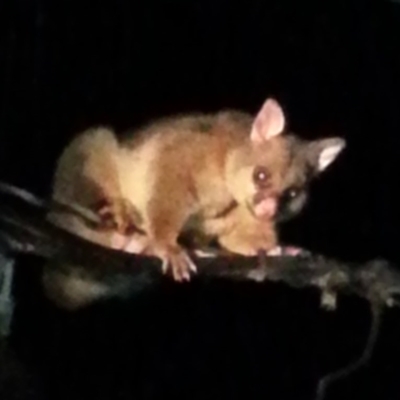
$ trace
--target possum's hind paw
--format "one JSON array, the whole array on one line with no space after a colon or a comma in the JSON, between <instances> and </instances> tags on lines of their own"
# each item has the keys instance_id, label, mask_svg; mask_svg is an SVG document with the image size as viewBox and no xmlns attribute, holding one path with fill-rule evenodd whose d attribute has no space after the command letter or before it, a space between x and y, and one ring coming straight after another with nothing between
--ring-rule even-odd
<instances>
[{"instance_id":1,"label":"possum's hind paw","mask_svg":"<svg viewBox=\"0 0 400 400\"><path fill-rule=\"evenodd\" d=\"M123 235L118 232L114 232L111 236L110 244L113 249L136 254L145 254L148 247L148 240L146 236L141 234Z\"/></svg>"},{"instance_id":2,"label":"possum's hind paw","mask_svg":"<svg viewBox=\"0 0 400 400\"><path fill-rule=\"evenodd\" d=\"M101 219L101 226L104 228L116 230L120 235L128 236L136 232L140 232L139 226L140 224L140 219L137 212L130 202L124 200L119 198L105 199L94 206L95 210Z\"/></svg>"}]
</instances>

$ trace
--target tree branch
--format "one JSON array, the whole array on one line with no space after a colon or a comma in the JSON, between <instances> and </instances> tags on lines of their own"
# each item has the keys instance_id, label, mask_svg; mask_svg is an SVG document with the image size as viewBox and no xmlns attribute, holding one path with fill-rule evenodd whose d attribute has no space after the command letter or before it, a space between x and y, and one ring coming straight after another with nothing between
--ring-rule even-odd
<instances>
[{"instance_id":1,"label":"tree branch","mask_svg":"<svg viewBox=\"0 0 400 400\"><path fill-rule=\"evenodd\" d=\"M144 274L156 279L161 274L160 261L154 257L126 253L106 248L81 238L55 226L45 219L49 204L27 192L0 182L0 249L13 254L25 253L59 261L80 265L88 271L105 274L123 273L132 276ZM327 293L335 293L339 291L354 293L371 301L380 301L388 305L396 304L394 296L400 292L400 274L396 267L384 260L374 260L367 263L347 263L317 255L306 254L302 256L273 256L247 257L235 255L219 255L215 257L195 257L199 275L206 276L223 277L228 279L264 281L280 281L297 288L312 286L317 287Z\"/></svg>"},{"instance_id":2,"label":"tree branch","mask_svg":"<svg viewBox=\"0 0 400 400\"><path fill-rule=\"evenodd\" d=\"M395 296L400 293L400 273L393 265L384 260L374 260L363 264L343 262L316 255L269 257L262 254L258 257L229 256L221 254L215 257L193 257L198 269L198 275L240 280L271 281L281 281L290 286L298 288L313 286L322 290L322 304L327 298L330 305L338 292L354 293L368 300L371 305L372 319L370 335L363 355L355 362L321 379L317 391L317 399L321 400L324 396L328 385L348 375L364 365L369 361L378 332L382 310L386 306L398 305ZM21 189L0 182L0 251L9 256L21 253L37 255L44 258L82 266L87 271L97 276L101 275L111 277L115 274L125 274L129 277L154 281L161 277L161 262L157 258L126 253L106 248L71 234L55 226L46 220L45 216L50 206L47 202ZM64 205L57 205L61 207L68 207Z\"/></svg>"}]
</instances>

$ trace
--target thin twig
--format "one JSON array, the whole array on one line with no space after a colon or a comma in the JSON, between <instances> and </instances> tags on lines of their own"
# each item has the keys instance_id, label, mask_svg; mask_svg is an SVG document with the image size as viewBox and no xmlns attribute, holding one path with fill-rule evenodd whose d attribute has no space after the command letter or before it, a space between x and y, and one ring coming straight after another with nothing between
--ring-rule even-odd
<instances>
[{"instance_id":1,"label":"thin twig","mask_svg":"<svg viewBox=\"0 0 400 400\"><path fill-rule=\"evenodd\" d=\"M346 366L334 372L325 375L318 383L317 390L316 400L322 400L325 398L328 387L333 383L339 380L341 380L347 377L361 368L367 366L372 356L374 348L378 338L382 315L383 311L383 307L381 303L372 301L371 304L371 325L365 348L360 358Z\"/></svg>"}]
</instances>

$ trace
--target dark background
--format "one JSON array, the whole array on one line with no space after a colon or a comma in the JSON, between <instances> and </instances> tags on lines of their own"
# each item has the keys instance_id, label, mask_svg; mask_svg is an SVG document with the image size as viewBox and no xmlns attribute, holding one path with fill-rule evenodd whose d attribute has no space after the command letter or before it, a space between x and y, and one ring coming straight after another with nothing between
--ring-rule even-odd
<instances>
[{"instance_id":1,"label":"dark background","mask_svg":"<svg viewBox=\"0 0 400 400\"><path fill-rule=\"evenodd\" d=\"M301 217L286 226L282 235L286 241L345 260L366 260L377 256L399 261L398 253L400 146L399 90L400 66L400 6L389 2L277 0L273 1L189 0L157 1L105 0L101 2L37 0L0 2L0 178L44 196L49 194L53 166L63 147L76 132L94 124L108 123L120 130L174 112L213 111L230 106L255 113L267 96L275 96L285 108L291 128L304 137L313 138L331 135L344 136L349 144L341 159L313 186L311 202ZM8 387L3 398L42 399L164 399L170 396L181 399L311 399L320 375L352 361L362 350L369 327L368 304L357 298L341 297L337 313L320 311L317 291L295 291L283 285L194 281L190 285L180 286L167 283L127 301L110 301L74 315L57 311L42 298L37 280L41 260L21 260L16 283L17 310L11 344L28 370L29 381ZM388 310L371 366L333 387L328 398L355 399L399 399L400 312Z\"/></svg>"}]
</instances>

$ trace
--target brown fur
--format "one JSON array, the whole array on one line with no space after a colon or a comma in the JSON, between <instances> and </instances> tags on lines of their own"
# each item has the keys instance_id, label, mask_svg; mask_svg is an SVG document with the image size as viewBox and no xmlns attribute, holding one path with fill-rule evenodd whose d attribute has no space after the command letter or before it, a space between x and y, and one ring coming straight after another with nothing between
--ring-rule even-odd
<instances>
[{"instance_id":1,"label":"brown fur","mask_svg":"<svg viewBox=\"0 0 400 400\"><path fill-rule=\"evenodd\" d=\"M264 191L279 196L292 186L304 186L309 178L310 163L313 155L307 143L293 136L279 135L256 146L248 139L254 118L250 114L234 111L224 111L213 115L198 115L167 118L148 125L135 132L128 132L117 140L113 131L106 128L95 128L78 135L65 150L60 158L56 171L52 196L57 200L90 208L99 201L108 200L118 228L124 229L124 221L130 218L147 236L140 236L148 253L156 255L171 265L175 279L180 280L187 275L189 263L185 252L178 243L179 234L196 231L208 238L217 238L222 246L228 250L250 256L260 249L269 250L277 245L275 222L271 219L259 219L253 213L253 203L256 195L264 195L263 190L256 190L252 178L254 166L263 165L270 173L269 186ZM90 290L90 277L78 275L79 266L69 266L71 273L60 275L50 265L44 278L45 286L49 296L61 306L73 309L107 294L106 287L94 281ZM113 233L109 231L94 231L76 216L56 212L49 213L49 219L62 227L105 246L112 246ZM297 211L301 209L304 201L298 204ZM127 200L133 208L125 206ZM63 295L57 296L57 289Z\"/></svg>"}]
</instances>

